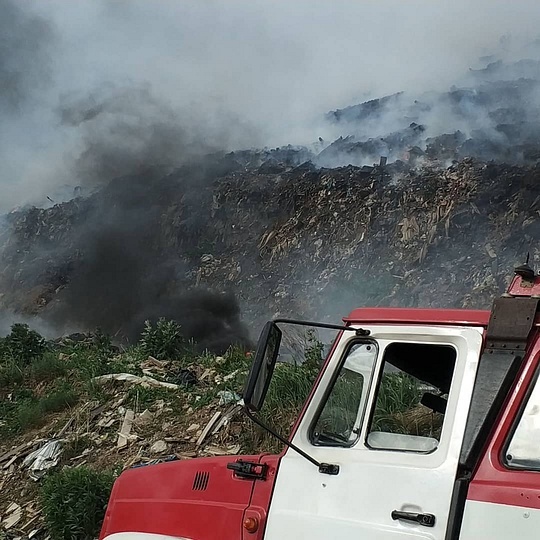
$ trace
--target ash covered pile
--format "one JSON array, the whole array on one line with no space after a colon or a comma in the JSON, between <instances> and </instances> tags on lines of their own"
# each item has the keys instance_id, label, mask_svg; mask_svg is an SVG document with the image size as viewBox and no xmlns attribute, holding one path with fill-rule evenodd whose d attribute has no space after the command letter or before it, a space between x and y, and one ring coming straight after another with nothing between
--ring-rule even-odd
<instances>
[{"instance_id":1,"label":"ash covered pile","mask_svg":"<svg viewBox=\"0 0 540 540\"><path fill-rule=\"evenodd\" d=\"M510 270L530 252L538 257L536 242L539 236L540 166L516 166L466 159L445 169L432 166L413 168L401 162L367 171L355 166L319 170L309 163L294 167L283 165L279 173L239 166L233 171L214 169L195 192L184 188L193 171L185 168L163 178L147 174L119 179L88 199L79 199L50 208L10 214L3 245L2 304L5 310L37 315L59 327L79 329L99 326L108 332L134 337L146 318L169 317L187 324L193 334L203 339L208 327L244 339L239 308L255 333L264 318L280 313L292 316L334 318L342 316L355 306L373 305L489 308L493 296L503 289ZM230 166L233 156L228 155L216 163ZM230 296L221 296L199 290L227 291Z\"/></svg>"}]
</instances>

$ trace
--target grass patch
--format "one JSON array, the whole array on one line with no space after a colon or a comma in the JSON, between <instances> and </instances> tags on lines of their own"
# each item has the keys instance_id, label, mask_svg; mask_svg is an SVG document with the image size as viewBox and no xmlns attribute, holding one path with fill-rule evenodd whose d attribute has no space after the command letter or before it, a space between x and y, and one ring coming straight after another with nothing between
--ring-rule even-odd
<instances>
[{"instance_id":1,"label":"grass patch","mask_svg":"<svg viewBox=\"0 0 540 540\"><path fill-rule=\"evenodd\" d=\"M66 469L45 478L40 491L40 499L48 532L53 540L92 540L97 537L103 520L114 477L112 473L99 472L83 467L73 469Z\"/></svg>"},{"instance_id":2,"label":"grass patch","mask_svg":"<svg viewBox=\"0 0 540 540\"><path fill-rule=\"evenodd\" d=\"M36 397L31 391L25 390L13 395L11 399L0 402L0 418L2 418L2 424L0 427L0 432L4 435L13 435L42 425L49 414L61 411L76 404L79 397L73 388L65 382L52 389L50 393L40 398Z\"/></svg>"},{"instance_id":3,"label":"grass patch","mask_svg":"<svg viewBox=\"0 0 540 540\"><path fill-rule=\"evenodd\" d=\"M24 382L24 369L20 367L17 363L12 360L9 360L0 366L0 388L8 389L9 388L13 388L20 385Z\"/></svg>"},{"instance_id":4,"label":"grass patch","mask_svg":"<svg viewBox=\"0 0 540 540\"><path fill-rule=\"evenodd\" d=\"M382 379L378 394L371 430L376 431L424 436L437 437L442 427L443 415L434 412L420 404L422 391L417 380L405 373L385 373Z\"/></svg>"},{"instance_id":5,"label":"grass patch","mask_svg":"<svg viewBox=\"0 0 540 540\"><path fill-rule=\"evenodd\" d=\"M92 442L88 436L78 436L73 439L69 440L63 447L61 458L64 463L69 462L73 458L79 456L83 451L92 446Z\"/></svg>"},{"instance_id":6,"label":"grass patch","mask_svg":"<svg viewBox=\"0 0 540 540\"><path fill-rule=\"evenodd\" d=\"M170 401L178 398L178 394L176 390L163 388L149 387L144 387L139 385L135 385L130 387L127 393L127 398L125 403L127 407L131 408L135 411L141 411L151 406L158 400Z\"/></svg>"},{"instance_id":7,"label":"grass patch","mask_svg":"<svg viewBox=\"0 0 540 540\"><path fill-rule=\"evenodd\" d=\"M318 370L311 364L298 366L282 363L277 363L268 391L264 405L260 413L261 419L268 425L274 427L277 432L286 437L288 436L301 411L304 404L313 386ZM279 452L282 448L282 443L266 432L254 426L247 435L253 439L251 446L258 451ZM248 442L244 438L244 445Z\"/></svg>"},{"instance_id":8,"label":"grass patch","mask_svg":"<svg viewBox=\"0 0 540 540\"><path fill-rule=\"evenodd\" d=\"M47 414L60 411L73 406L78 402L79 397L75 390L66 383L63 383L51 393L40 399L39 403L40 409L43 414Z\"/></svg>"},{"instance_id":9,"label":"grass patch","mask_svg":"<svg viewBox=\"0 0 540 540\"><path fill-rule=\"evenodd\" d=\"M67 373L68 367L65 360L60 360L57 354L53 352L47 352L41 357L36 359L29 365L27 369L29 377L36 381L51 381L60 377Z\"/></svg>"}]
</instances>

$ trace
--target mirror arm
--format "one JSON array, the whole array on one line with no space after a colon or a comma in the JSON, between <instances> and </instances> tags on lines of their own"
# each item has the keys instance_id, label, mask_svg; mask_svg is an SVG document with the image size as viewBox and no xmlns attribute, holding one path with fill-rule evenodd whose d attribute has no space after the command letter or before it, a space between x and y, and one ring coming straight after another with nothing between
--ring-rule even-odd
<instances>
[{"instance_id":1,"label":"mirror arm","mask_svg":"<svg viewBox=\"0 0 540 540\"><path fill-rule=\"evenodd\" d=\"M354 331L357 336L366 336L370 335L370 330L361 328L355 328L348 326L330 324L313 322L299 320L278 318L280 319L274 319L272 320L275 324L280 323L287 323L306 326L320 327L324 328L340 330L345 331Z\"/></svg>"},{"instance_id":2,"label":"mirror arm","mask_svg":"<svg viewBox=\"0 0 540 540\"><path fill-rule=\"evenodd\" d=\"M318 467L320 473L335 475L339 473L339 466L321 463L289 441L267 426L252 414L248 407L244 407L244 410L247 416L257 425L268 432L285 445L289 447L313 464Z\"/></svg>"}]
</instances>

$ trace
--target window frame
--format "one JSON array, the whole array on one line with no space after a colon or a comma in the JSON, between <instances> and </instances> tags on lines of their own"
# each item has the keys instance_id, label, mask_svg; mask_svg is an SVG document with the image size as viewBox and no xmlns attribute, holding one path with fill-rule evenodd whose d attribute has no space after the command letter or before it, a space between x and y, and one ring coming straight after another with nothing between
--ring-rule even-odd
<instances>
[{"instance_id":1,"label":"window frame","mask_svg":"<svg viewBox=\"0 0 540 540\"><path fill-rule=\"evenodd\" d=\"M365 448L370 451L379 452L385 452L400 453L420 455L432 455L438 451L442 440L442 436L444 428L444 421L446 413L443 418L443 424L441 428L441 435L437 447L430 451L413 450L390 448L381 448L373 447L368 444L368 438L371 432L370 430L375 412L377 403L378 393L384 373L384 367L387 362L385 359L386 349L394 343L414 345L418 343L414 341L395 340L388 344L384 349L379 368L376 383L371 401L371 409L366 426L363 443ZM458 350L454 343L425 343L434 347L449 347L453 349L454 353L454 364L452 373L451 386L448 395L449 396L454 383L454 377L459 358ZM405 373L403 370L399 370Z\"/></svg>"},{"instance_id":2,"label":"window frame","mask_svg":"<svg viewBox=\"0 0 540 540\"><path fill-rule=\"evenodd\" d=\"M308 427L307 436L310 444L315 447L320 448L351 448L357 444L361 437L362 428L369 403L369 398L371 386L373 381L379 357L380 349L378 342L376 340L368 338L359 338L355 337L350 339L342 353L341 357L324 392L323 396ZM366 392L366 398L364 401L363 410L357 412L357 419L360 413L360 428L355 438L348 443L322 443L314 441L314 433L316 426L332 392L339 376L352 348L358 343L372 345L376 348L370 378L365 382L361 392Z\"/></svg>"},{"instance_id":3,"label":"window frame","mask_svg":"<svg viewBox=\"0 0 540 540\"><path fill-rule=\"evenodd\" d=\"M537 389L537 384L540 391L540 364L537 357L536 361L537 365L534 369L534 373L531 379L530 384L517 410L509 430L505 437L504 443L501 447L499 458L501 465L507 470L515 472L528 473L536 473L540 472L540 451L539 449L538 467L534 468L514 465L510 464L507 459L509 448L513 440L517 430L520 424L533 392Z\"/></svg>"}]
</instances>

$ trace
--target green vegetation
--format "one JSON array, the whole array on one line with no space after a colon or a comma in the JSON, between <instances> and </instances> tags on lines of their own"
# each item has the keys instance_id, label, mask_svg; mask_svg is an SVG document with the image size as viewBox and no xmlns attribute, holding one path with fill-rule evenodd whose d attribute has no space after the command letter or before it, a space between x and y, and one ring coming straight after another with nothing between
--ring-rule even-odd
<instances>
[{"instance_id":1,"label":"green vegetation","mask_svg":"<svg viewBox=\"0 0 540 540\"><path fill-rule=\"evenodd\" d=\"M42 356L47 347L46 340L35 331L30 329L27 324L16 323L12 326L10 334L0 340L0 353L2 357L10 359L20 366L26 366L33 360Z\"/></svg>"},{"instance_id":2,"label":"green vegetation","mask_svg":"<svg viewBox=\"0 0 540 540\"><path fill-rule=\"evenodd\" d=\"M22 389L12 394L10 399L0 401L0 416L3 422L0 428L0 433L4 436L17 434L29 429L41 426L49 414L59 412L76 404L79 399L78 393L64 381L59 381L61 382L51 387L48 393L40 397L36 396L31 390Z\"/></svg>"},{"instance_id":3,"label":"green vegetation","mask_svg":"<svg viewBox=\"0 0 540 540\"><path fill-rule=\"evenodd\" d=\"M40 497L48 532L53 540L92 540L98 536L114 479L113 473L97 472L87 468L81 467L74 469L64 469L45 478L40 491Z\"/></svg>"},{"instance_id":4,"label":"green vegetation","mask_svg":"<svg viewBox=\"0 0 540 540\"><path fill-rule=\"evenodd\" d=\"M141 336L140 343L141 350L146 354L162 360L167 359L177 359L182 357L192 349L190 344L183 335L180 325L174 321L161 318L154 326L147 320Z\"/></svg>"},{"instance_id":5,"label":"green vegetation","mask_svg":"<svg viewBox=\"0 0 540 540\"><path fill-rule=\"evenodd\" d=\"M414 435L439 437L443 416L420 405L422 393L418 380L404 373L385 373L382 378L378 394L371 430Z\"/></svg>"}]
</instances>

